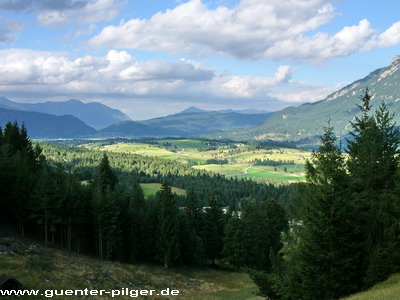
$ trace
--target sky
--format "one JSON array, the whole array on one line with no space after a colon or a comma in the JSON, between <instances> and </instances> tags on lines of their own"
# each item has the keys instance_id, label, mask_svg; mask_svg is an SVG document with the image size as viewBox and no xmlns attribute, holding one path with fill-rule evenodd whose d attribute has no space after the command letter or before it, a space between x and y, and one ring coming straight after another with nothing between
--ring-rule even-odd
<instances>
[{"instance_id":1,"label":"sky","mask_svg":"<svg viewBox=\"0 0 400 300\"><path fill-rule=\"evenodd\" d=\"M389 65L393 57L400 54L400 0L366 1L358 0L58 0L0 0L0 95L18 102L39 102L78 99L84 102L96 101L121 110L135 121L175 113L191 106L209 110L228 109L255 109L273 111L323 99L329 94L354 81L363 78L375 69Z\"/></svg>"}]
</instances>

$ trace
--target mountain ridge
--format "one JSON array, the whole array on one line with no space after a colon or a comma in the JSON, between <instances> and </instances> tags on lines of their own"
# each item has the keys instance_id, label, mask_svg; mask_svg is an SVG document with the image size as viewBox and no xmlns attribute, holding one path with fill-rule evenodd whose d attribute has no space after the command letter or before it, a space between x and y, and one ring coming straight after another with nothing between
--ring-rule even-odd
<instances>
[{"instance_id":1,"label":"mountain ridge","mask_svg":"<svg viewBox=\"0 0 400 300\"><path fill-rule=\"evenodd\" d=\"M66 115L72 115L78 118L90 126L96 128L100 128L108 126L124 120L130 120L130 118L119 110L112 108L98 102L91 102L85 103L76 99L69 99L71 100L57 102L51 101L40 103L18 103L10 100L4 97L0 97L0 105L8 106L9 108L50 114L59 116Z\"/></svg>"},{"instance_id":2,"label":"mountain ridge","mask_svg":"<svg viewBox=\"0 0 400 300\"><path fill-rule=\"evenodd\" d=\"M366 87L368 87L372 96L372 113L379 105L383 100L389 108L391 112L395 114L395 120L399 125L400 121L400 56L396 56L390 65L373 71L363 78L359 79L322 99L322 100L312 103L306 103L296 107L288 107L282 110L276 112L269 118L259 125L253 128L236 130L208 135L204 137L213 138L223 138L237 140L264 140L269 139L295 141L306 139L313 139L319 136L323 133L323 129L327 124L328 117L337 136L343 136L347 134L351 126L350 122L358 112L357 104L359 104L359 99Z\"/></svg>"},{"instance_id":3,"label":"mountain ridge","mask_svg":"<svg viewBox=\"0 0 400 300\"><path fill-rule=\"evenodd\" d=\"M36 112L11 109L0 107L0 126L4 126L4 123L17 121L20 124L24 123L28 130L31 138L53 138L51 139L62 138L89 137L94 135L97 131L95 129L89 126L79 119L71 115L58 116L54 115Z\"/></svg>"},{"instance_id":4,"label":"mountain ridge","mask_svg":"<svg viewBox=\"0 0 400 300\"><path fill-rule=\"evenodd\" d=\"M234 110L230 108L226 109L218 110L205 110L194 106L190 106L184 110L172 115L188 114L195 113L206 113L210 112L227 113L231 113L250 114L266 114L271 113L270 111L253 109L251 107L250 109ZM160 117L155 117L158 118L162 118Z\"/></svg>"},{"instance_id":5,"label":"mountain ridge","mask_svg":"<svg viewBox=\"0 0 400 300\"><path fill-rule=\"evenodd\" d=\"M255 126L271 116L273 113L257 114L243 114L235 112L223 113L216 111L209 111L211 112L196 113L176 114L143 121L140 121L141 124L156 126L164 128L174 129L184 133L187 136L194 136L216 132L223 130L229 130L237 128L247 128Z\"/></svg>"}]
</instances>

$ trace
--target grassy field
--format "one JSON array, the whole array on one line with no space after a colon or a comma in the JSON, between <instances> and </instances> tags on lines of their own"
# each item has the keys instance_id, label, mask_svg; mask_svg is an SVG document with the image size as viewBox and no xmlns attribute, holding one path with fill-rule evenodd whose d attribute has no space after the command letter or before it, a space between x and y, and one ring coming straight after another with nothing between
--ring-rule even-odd
<instances>
[{"instance_id":1,"label":"grassy field","mask_svg":"<svg viewBox=\"0 0 400 300\"><path fill-rule=\"evenodd\" d=\"M304 174L300 173L294 173L284 172L282 167L278 167L276 172L273 167L267 166L255 166L248 169L246 174L238 176L238 178L250 178L258 180L262 179L266 180L270 182L296 182L305 180Z\"/></svg>"},{"instance_id":2,"label":"grassy field","mask_svg":"<svg viewBox=\"0 0 400 300\"><path fill-rule=\"evenodd\" d=\"M128 153L132 153L145 156L152 156L175 161L185 164L197 164L193 168L205 170L227 176L237 176L240 178L250 178L255 180L281 183L303 181L305 180L304 171L304 160L310 157L311 153L295 149L286 148L266 149L254 149L246 145L234 148L228 145L220 145L213 149L205 151L205 147L209 147L208 142L196 140L183 139L181 140L166 140L158 140L159 145L152 145L141 143L122 143L99 146L99 150ZM291 161L295 163L294 165L281 165L276 168L267 166L252 166L254 159L281 161ZM207 160L215 159L228 161L228 164L207 164ZM156 193L150 187L146 193L151 194ZM86 147L92 147L90 143Z\"/></svg>"},{"instance_id":3,"label":"grassy field","mask_svg":"<svg viewBox=\"0 0 400 300\"><path fill-rule=\"evenodd\" d=\"M394 274L385 281L376 285L370 289L364 292L362 292L346 298L341 299L344 300L396 300L400 299L400 274Z\"/></svg>"},{"instance_id":4,"label":"grassy field","mask_svg":"<svg viewBox=\"0 0 400 300\"><path fill-rule=\"evenodd\" d=\"M160 291L167 288L178 290L180 294L174 297L146 297L146 299L190 299L194 300L211 299L219 300L226 299L264 299L255 295L256 287L250 280L247 274L228 271L219 269L199 268L187 268L165 269L159 266L149 265L136 265L114 262L102 261L76 254L49 248L45 248L37 244L13 238L0 238L0 245L4 250L0 254L0 272L8 274L21 281L24 290L40 290L42 294L46 290L76 289L111 290L120 290L124 288L131 290L143 289ZM22 296L17 299L48 299L44 296ZM56 299L83 299L83 297L65 296L57 296ZM85 299L112 299L109 297L90 297ZM133 298L120 296L113 299L131 299ZM16 297L2 297L2 299L16 299Z\"/></svg>"},{"instance_id":5,"label":"grassy field","mask_svg":"<svg viewBox=\"0 0 400 300\"><path fill-rule=\"evenodd\" d=\"M138 143L123 143L119 144L108 145L100 147L101 150L108 151L128 153L132 153L145 156L151 156L166 159L179 161L183 163L187 163L189 161L194 161L198 163L204 163L208 159L212 159L213 157L211 153L201 152L194 148L186 148L179 149L175 151L171 151L154 145L150 145Z\"/></svg>"},{"instance_id":6,"label":"grassy field","mask_svg":"<svg viewBox=\"0 0 400 300\"><path fill-rule=\"evenodd\" d=\"M231 158L238 161L249 162L255 159L268 159L276 161L283 160L290 160L295 162L293 163L298 163L303 164L305 159L310 157L311 152L306 152L295 149L284 148L280 149L264 150L262 149L245 151L239 154L233 155L232 154Z\"/></svg>"},{"instance_id":7,"label":"grassy field","mask_svg":"<svg viewBox=\"0 0 400 300\"><path fill-rule=\"evenodd\" d=\"M154 195L159 191L161 190L161 187L162 185L158 183L140 183L141 186L145 195L145 196ZM174 194L185 196L186 194L186 190L175 187L172 187L171 189Z\"/></svg>"},{"instance_id":8,"label":"grassy field","mask_svg":"<svg viewBox=\"0 0 400 300\"><path fill-rule=\"evenodd\" d=\"M194 166L194 168L199 169L203 169L212 172L222 174L226 176L234 176L243 174L245 171L249 166L248 164L237 163L233 163L231 164L221 164L223 165L216 164L212 164L204 165Z\"/></svg>"}]
</instances>

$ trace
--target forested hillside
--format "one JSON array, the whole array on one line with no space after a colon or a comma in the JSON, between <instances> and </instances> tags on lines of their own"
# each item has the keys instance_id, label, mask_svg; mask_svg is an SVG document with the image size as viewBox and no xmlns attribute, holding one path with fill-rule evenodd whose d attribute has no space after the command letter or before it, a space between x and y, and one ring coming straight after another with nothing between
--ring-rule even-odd
<instances>
[{"instance_id":1,"label":"forested hillside","mask_svg":"<svg viewBox=\"0 0 400 300\"><path fill-rule=\"evenodd\" d=\"M8 122L18 121L20 124L24 123L29 129L30 136L36 138L74 138L92 136L97 131L82 121L75 117L70 115L58 116L43 113L35 112L4 108L0 107L0 126L4 125Z\"/></svg>"},{"instance_id":2,"label":"forested hillside","mask_svg":"<svg viewBox=\"0 0 400 300\"><path fill-rule=\"evenodd\" d=\"M259 113L247 114L235 112L219 112L215 111L207 112L197 112L189 113L180 113L164 117L156 118L140 122L147 125L157 126L162 128L176 131L178 136L196 136L204 134L217 132L240 128L246 128L253 127L261 123L270 117L271 117L272 113Z\"/></svg>"},{"instance_id":3,"label":"forested hillside","mask_svg":"<svg viewBox=\"0 0 400 300\"><path fill-rule=\"evenodd\" d=\"M245 180L226 179L221 176L213 175L160 159L104 152L45 144L32 145L25 127L19 127L17 123L7 123L0 136L1 158L0 177L1 181L1 224L17 230L22 235L28 235L42 240L45 245L57 245L69 250L96 255L101 259L131 262L140 261L157 262L167 267L184 264L213 264L222 259L234 260L236 250L229 243L229 235L225 238L225 231L233 211L240 211L243 220L248 220L248 235L244 247L252 261L263 261L266 267L270 263L268 254L270 247L280 248L279 235L286 225L285 211L276 200L284 202L290 194L290 188L261 184ZM145 198L139 182L163 182L161 191L154 197ZM257 229L250 225L269 218L272 223L280 224L272 233L266 224ZM173 194L170 184L187 189L186 197ZM230 213L223 213L222 206L229 206ZM266 236L269 231L269 238L260 240L259 236ZM253 253L255 244L259 244L257 252Z\"/></svg>"}]
</instances>

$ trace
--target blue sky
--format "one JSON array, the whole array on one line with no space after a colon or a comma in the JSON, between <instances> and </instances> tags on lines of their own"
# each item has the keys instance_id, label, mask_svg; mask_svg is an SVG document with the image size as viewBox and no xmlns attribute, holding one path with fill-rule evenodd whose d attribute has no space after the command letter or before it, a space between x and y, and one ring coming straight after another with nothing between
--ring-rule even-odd
<instances>
[{"instance_id":1,"label":"blue sky","mask_svg":"<svg viewBox=\"0 0 400 300\"><path fill-rule=\"evenodd\" d=\"M22 102L64 101L73 98L86 102L97 101L124 111L133 119L138 120L177 112L189 106L196 106L203 109L243 109L252 108L273 111L289 106L320 100L345 85L363 77L373 70L390 64L392 58L400 53L400 1L322 0L144 0L139 1L111 0L0 0L0 95Z\"/></svg>"}]
</instances>

